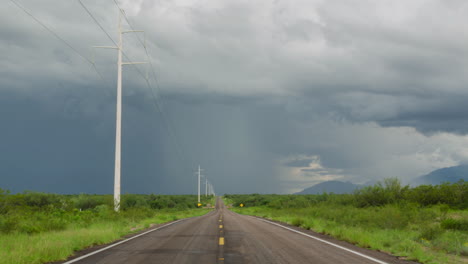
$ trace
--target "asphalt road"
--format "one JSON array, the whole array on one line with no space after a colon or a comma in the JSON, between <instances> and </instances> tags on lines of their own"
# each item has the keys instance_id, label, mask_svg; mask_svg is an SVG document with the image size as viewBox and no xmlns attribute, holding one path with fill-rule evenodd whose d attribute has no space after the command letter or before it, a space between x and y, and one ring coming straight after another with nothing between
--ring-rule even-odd
<instances>
[{"instance_id":1,"label":"asphalt road","mask_svg":"<svg viewBox=\"0 0 468 264\"><path fill-rule=\"evenodd\" d=\"M136 263L194 263L198 264L221 263L297 263L332 264L344 263L348 264L361 263L400 264L415 263L402 260L384 253L364 249L311 232L288 226L285 228L277 224L253 217L240 215L227 210L219 198L215 210L206 215L177 222L100 252L76 261L72 260L65 263L110 263L114 264L123 263L131 264ZM304 232L298 233L293 230Z\"/></svg>"}]
</instances>

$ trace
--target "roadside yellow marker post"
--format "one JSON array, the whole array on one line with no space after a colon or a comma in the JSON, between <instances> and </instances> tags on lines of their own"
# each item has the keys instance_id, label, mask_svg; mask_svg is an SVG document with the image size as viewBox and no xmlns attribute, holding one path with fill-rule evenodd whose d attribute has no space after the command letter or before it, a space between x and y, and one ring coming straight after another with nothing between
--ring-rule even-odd
<instances>
[{"instance_id":1,"label":"roadside yellow marker post","mask_svg":"<svg viewBox=\"0 0 468 264\"><path fill-rule=\"evenodd\" d=\"M244 207L244 203L243 205L241 202L240 207Z\"/></svg>"}]
</instances>

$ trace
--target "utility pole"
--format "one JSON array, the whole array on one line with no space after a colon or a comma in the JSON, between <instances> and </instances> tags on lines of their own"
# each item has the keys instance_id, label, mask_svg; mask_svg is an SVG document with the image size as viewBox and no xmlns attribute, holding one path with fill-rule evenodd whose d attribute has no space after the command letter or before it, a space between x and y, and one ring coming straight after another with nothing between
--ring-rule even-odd
<instances>
[{"instance_id":1,"label":"utility pole","mask_svg":"<svg viewBox=\"0 0 468 264\"><path fill-rule=\"evenodd\" d=\"M140 30L122 31L121 23L122 17L124 10L119 10L118 31L118 41L117 46L94 46L98 48L117 49L118 53L117 68L117 87L116 110L116 132L115 155L114 180L114 210L119 212L120 204L121 182L121 127L122 105L122 65L139 64L144 64L148 62L122 62L122 53L123 45L122 36L124 33L137 32L145 32Z\"/></svg>"},{"instance_id":2,"label":"utility pole","mask_svg":"<svg viewBox=\"0 0 468 264\"><path fill-rule=\"evenodd\" d=\"M200 169L201 171L200 166L199 164L198 169L198 203L200 203L200 178L201 174L200 176Z\"/></svg>"},{"instance_id":3,"label":"utility pole","mask_svg":"<svg viewBox=\"0 0 468 264\"><path fill-rule=\"evenodd\" d=\"M205 196L208 196L208 181L206 176L205 179L206 180L205 183Z\"/></svg>"},{"instance_id":4,"label":"utility pole","mask_svg":"<svg viewBox=\"0 0 468 264\"><path fill-rule=\"evenodd\" d=\"M200 192L201 178L202 174L201 176L201 171L204 170L200 168L200 164L198 167L198 173L197 171L198 179L198 204L200 204Z\"/></svg>"}]
</instances>

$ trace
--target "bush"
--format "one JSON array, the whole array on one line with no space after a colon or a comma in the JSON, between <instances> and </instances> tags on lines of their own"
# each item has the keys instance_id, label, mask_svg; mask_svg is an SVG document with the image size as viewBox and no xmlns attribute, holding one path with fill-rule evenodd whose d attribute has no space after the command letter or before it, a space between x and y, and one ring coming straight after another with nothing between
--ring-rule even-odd
<instances>
[{"instance_id":1,"label":"bush","mask_svg":"<svg viewBox=\"0 0 468 264\"><path fill-rule=\"evenodd\" d=\"M356 190L354 194L355 202L357 207L378 206L382 206L388 204L396 203L404 199L404 197L409 190L409 186L402 187L400 181L396 178L389 178L385 179L383 183L379 182L373 186L367 186L361 189Z\"/></svg>"},{"instance_id":2,"label":"bush","mask_svg":"<svg viewBox=\"0 0 468 264\"><path fill-rule=\"evenodd\" d=\"M468 220L466 219L457 219L447 218L449 219L444 219L441 223L441 227L444 229L460 230L464 231L468 231Z\"/></svg>"},{"instance_id":3,"label":"bush","mask_svg":"<svg viewBox=\"0 0 468 264\"><path fill-rule=\"evenodd\" d=\"M49 206L58 208L61 204L60 198L58 195L54 194L45 193L33 192L24 192L23 197L24 201L27 206L36 207L44 207Z\"/></svg>"},{"instance_id":4,"label":"bush","mask_svg":"<svg viewBox=\"0 0 468 264\"><path fill-rule=\"evenodd\" d=\"M10 233L16 230L18 222L18 220L12 217L6 216L1 216L0 214L0 233Z\"/></svg>"},{"instance_id":5,"label":"bush","mask_svg":"<svg viewBox=\"0 0 468 264\"><path fill-rule=\"evenodd\" d=\"M435 239L443 233L443 229L438 225L436 225L432 224L434 225L425 226L421 229L419 238L421 239L428 240L433 240Z\"/></svg>"},{"instance_id":6,"label":"bush","mask_svg":"<svg viewBox=\"0 0 468 264\"><path fill-rule=\"evenodd\" d=\"M196 208L197 197L193 195L148 195L126 194L122 195L122 202L121 211L117 213L113 209L113 195L91 195L87 194L71 195L63 195L33 192L27 192L20 194L10 194L7 190L0 189L0 233L4 234L17 232L20 233L32 234L44 232L61 230L65 229L69 226L82 227L86 227L92 224L103 222L113 222L126 224L152 217L156 214L156 209L164 209L177 208L180 210L184 210L188 208ZM211 202L212 197L206 197L202 196L202 203L206 204Z\"/></svg>"},{"instance_id":7,"label":"bush","mask_svg":"<svg viewBox=\"0 0 468 264\"><path fill-rule=\"evenodd\" d=\"M129 194L124 194L126 195L122 195L122 198L121 203L122 209L137 208L144 208L148 207L147 201L143 195Z\"/></svg>"},{"instance_id":8,"label":"bush","mask_svg":"<svg viewBox=\"0 0 468 264\"><path fill-rule=\"evenodd\" d=\"M98 197L91 195L84 194L80 194L72 200L73 206L73 207L77 209L84 210L92 209L96 207L105 203L103 200Z\"/></svg>"},{"instance_id":9,"label":"bush","mask_svg":"<svg viewBox=\"0 0 468 264\"><path fill-rule=\"evenodd\" d=\"M304 223L304 219L300 218L294 218L291 223L293 225L299 227L303 225Z\"/></svg>"}]
</instances>

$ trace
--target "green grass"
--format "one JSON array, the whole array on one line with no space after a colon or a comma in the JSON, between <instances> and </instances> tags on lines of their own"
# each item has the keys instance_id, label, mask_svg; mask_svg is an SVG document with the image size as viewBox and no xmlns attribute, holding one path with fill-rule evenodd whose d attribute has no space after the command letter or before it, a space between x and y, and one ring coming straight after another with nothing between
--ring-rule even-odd
<instances>
[{"instance_id":1,"label":"green grass","mask_svg":"<svg viewBox=\"0 0 468 264\"><path fill-rule=\"evenodd\" d=\"M132 220L128 218L124 218L114 221L97 221L85 227L78 225L71 225L64 230L44 232L29 234L22 232L15 232L7 234L0 234L0 263L17 264L26 263L30 264L47 262L65 259L76 251L95 245L110 243L128 234L133 233L148 227L152 224L158 224L184 218L202 215L210 211L210 209L187 209L183 210L167 209L158 212L152 217L146 218L139 220Z\"/></svg>"},{"instance_id":2,"label":"green grass","mask_svg":"<svg viewBox=\"0 0 468 264\"><path fill-rule=\"evenodd\" d=\"M225 195L226 204L232 204L236 212L268 218L318 232L328 234L340 239L356 244L362 247L385 251L424 263L468 263L468 183L462 180L455 183L445 183L438 185L423 185L415 187L403 186L397 178L389 178L372 186L367 186L357 190L351 194L341 194L325 193L318 195L262 195L258 194L236 195ZM244 204L245 208L239 208L239 204Z\"/></svg>"},{"instance_id":3,"label":"green grass","mask_svg":"<svg viewBox=\"0 0 468 264\"><path fill-rule=\"evenodd\" d=\"M468 210L448 210L443 206L420 207L413 205L388 205L376 207L357 208L351 205L342 205L330 202L323 202L302 208L272 208L265 206L246 207L242 208L236 207L231 210L239 213L258 216L286 223L303 228L330 235L338 239L350 242L365 248L384 251L399 256L403 256L408 259L428 264L437 263L451 264L468 262L468 232L464 228L463 222L468 218ZM440 226L444 219L457 219L456 222L448 221L455 229L445 229Z\"/></svg>"},{"instance_id":4,"label":"green grass","mask_svg":"<svg viewBox=\"0 0 468 264\"><path fill-rule=\"evenodd\" d=\"M41 263L65 259L76 251L95 245L109 243L125 236L156 224L168 222L183 218L202 215L210 211L210 208L197 208L197 197L193 195L148 195L128 194L122 195L121 209L118 213L113 210L113 195L62 195L45 193L29 192L17 194L11 194L7 191L0 189L0 263ZM215 198L202 196L203 207L208 204L213 204Z\"/></svg>"}]
</instances>

